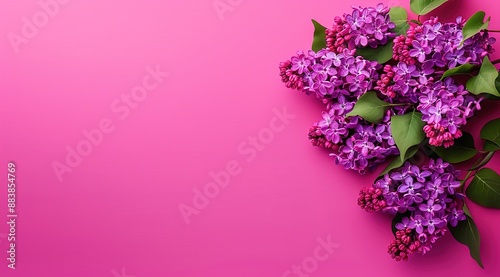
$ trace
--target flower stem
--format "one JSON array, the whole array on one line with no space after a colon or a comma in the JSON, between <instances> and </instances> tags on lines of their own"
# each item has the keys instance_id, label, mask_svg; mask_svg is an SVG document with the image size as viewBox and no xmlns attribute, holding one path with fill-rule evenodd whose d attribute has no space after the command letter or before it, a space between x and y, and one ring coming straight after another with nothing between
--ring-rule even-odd
<instances>
[{"instance_id":1,"label":"flower stem","mask_svg":"<svg viewBox=\"0 0 500 277\"><path fill-rule=\"evenodd\" d=\"M495 59L497 60L494 60L490 63L495 64L500 63L500 59Z\"/></svg>"},{"instance_id":2,"label":"flower stem","mask_svg":"<svg viewBox=\"0 0 500 277\"><path fill-rule=\"evenodd\" d=\"M463 180L462 183L461 187L463 188L466 182L471 178L484 166L491 160L494 154L494 152L486 152L480 154L485 154L487 155L482 158L477 160L470 169L469 169L467 174Z\"/></svg>"},{"instance_id":3,"label":"flower stem","mask_svg":"<svg viewBox=\"0 0 500 277\"><path fill-rule=\"evenodd\" d=\"M400 103L392 104L391 102L390 106L413 106L413 104L411 103Z\"/></svg>"},{"instance_id":4,"label":"flower stem","mask_svg":"<svg viewBox=\"0 0 500 277\"><path fill-rule=\"evenodd\" d=\"M484 158L479 164L472 167L469 171L471 171L476 170L476 171L488 163L492 158L495 152L491 151L493 152L488 152L488 153Z\"/></svg>"},{"instance_id":5,"label":"flower stem","mask_svg":"<svg viewBox=\"0 0 500 277\"><path fill-rule=\"evenodd\" d=\"M489 32L495 32L500 33L500 30L486 30Z\"/></svg>"}]
</instances>

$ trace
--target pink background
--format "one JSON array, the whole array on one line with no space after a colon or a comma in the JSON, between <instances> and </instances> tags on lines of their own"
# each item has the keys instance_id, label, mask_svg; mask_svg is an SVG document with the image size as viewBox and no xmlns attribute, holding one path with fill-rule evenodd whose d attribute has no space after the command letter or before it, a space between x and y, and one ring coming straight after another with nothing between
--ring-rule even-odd
<instances>
[{"instance_id":1,"label":"pink background","mask_svg":"<svg viewBox=\"0 0 500 277\"><path fill-rule=\"evenodd\" d=\"M0 224L0 276L103 277L280 276L312 255L319 244L316 239L329 237L338 247L309 276L499 276L500 268L500 212L470 205L482 237L482 252L485 270L481 270L469 256L467 248L459 244L449 235L439 241L427 256L413 256L408 263L396 263L385 252L391 239L390 216L367 214L355 204L359 188L370 185L375 175L359 176L334 165L327 152L310 146L307 136L308 127L320 117L322 107L312 98L288 90L280 82L277 65L300 49L309 49L312 35L311 17L328 26L335 16L350 10L350 5L374 5L380 1L356 0L336 1L232 0L233 7L219 18L211 0L166 1L162 0L118 1L74 0L60 7L59 12L15 53L7 37L9 31L20 35L24 17L30 18L41 9L36 0L11 1L1 0L0 5L0 135L0 171L6 170L8 160L17 163L18 206L17 270L6 269L6 224ZM108 117L115 128L86 158L60 181L52 168L53 161L64 163L68 146L74 148L86 138L81 131L98 128L99 122ZM241 169L208 205L186 223L179 209L181 203L192 206L193 189L201 190L211 181L210 172L223 170L229 161L236 161ZM171 74L122 120L110 107L111 103L141 84L147 66L157 66ZM252 154L242 154L241 143L249 151L248 137L264 132L275 115L272 109L284 109L297 116L255 153L253 161L246 161ZM491 1L453 0L440 13L462 14L465 18L481 8L493 17L500 9ZM6 186L1 186L0 218L6 218ZM495 116L491 110L480 114L486 118L471 123L478 125ZM500 170L498 155L489 166ZM494 17L491 26L500 28L500 17ZM406 5L408 1L392 1L390 5Z\"/></svg>"}]
</instances>

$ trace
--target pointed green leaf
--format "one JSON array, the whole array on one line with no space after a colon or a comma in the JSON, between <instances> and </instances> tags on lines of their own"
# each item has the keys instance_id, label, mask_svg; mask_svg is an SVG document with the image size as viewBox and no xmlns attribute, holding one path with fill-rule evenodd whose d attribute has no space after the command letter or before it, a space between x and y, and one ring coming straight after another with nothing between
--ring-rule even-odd
<instances>
[{"instance_id":1,"label":"pointed green leaf","mask_svg":"<svg viewBox=\"0 0 500 277\"><path fill-rule=\"evenodd\" d=\"M462 31L463 33L463 38L462 43L469 38L480 32L480 31L488 28L490 20L490 16L485 22L485 12L483 11L479 11L470 17L465 24Z\"/></svg>"},{"instance_id":2,"label":"pointed green leaf","mask_svg":"<svg viewBox=\"0 0 500 277\"><path fill-rule=\"evenodd\" d=\"M485 94L487 95L483 95L483 96L485 99L486 100L500 100L500 96L496 96L489 94ZM495 86L497 91L500 93L500 75L495 81Z\"/></svg>"},{"instance_id":3,"label":"pointed green leaf","mask_svg":"<svg viewBox=\"0 0 500 277\"><path fill-rule=\"evenodd\" d=\"M444 72L443 76L441 77L441 81L442 80L447 77L455 75L469 74L473 72L476 67L476 65L472 65L472 64L467 63L456 67L455 67Z\"/></svg>"},{"instance_id":4,"label":"pointed green leaf","mask_svg":"<svg viewBox=\"0 0 500 277\"><path fill-rule=\"evenodd\" d=\"M436 147L433 151L437 154L445 161L451 163L458 163L466 161L470 159L475 156L479 152L475 148L474 143L474 139L472 135L466 132L464 132L462 137L456 139L453 146L449 148L440 147Z\"/></svg>"},{"instance_id":5,"label":"pointed green leaf","mask_svg":"<svg viewBox=\"0 0 500 277\"><path fill-rule=\"evenodd\" d=\"M393 31L399 35L406 35L406 33L410 26L408 20L408 15L406 9L402 7L391 7L389 14L390 18L391 21L396 24L396 26Z\"/></svg>"},{"instance_id":6,"label":"pointed green leaf","mask_svg":"<svg viewBox=\"0 0 500 277\"><path fill-rule=\"evenodd\" d=\"M486 141L484 146L484 150L489 151L496 151L500 149L500 118L492 120L485 124L481 130L480 137Z\"/></svg>"},{"instance_id":7,"label":"pointed green leaf","mask_svg":"<svg viewBox=\"0 0 500 277\"><path fill-rule=\"evenodd\" d=\"M316 52L324 48L326 48L326 35L325 30L326 32L326 27L323 26L315 20L313 18L312 22L314 26L315 30L314 29L314 34L312 46L312 50Z\"/></svg>"},{"instance_id":8,"label":"pointed green leaf","mask_svg":"<svg viewBox=\"0 0 500 277\"><path fill-rule=\"evenodd\" d=\"M377 123L381 121L384 115L387 110L392 104L383 101L378 98L376 92L372 91L368 91L368 92L361 96L356 103L352 111L345 116L361 116L365 120L372 123Z\"/></svg>"},{"instance_id":9,"label":"pointed green leaf","mask_svg":"<svg viewBox=\"0 0 500 277\"><path fill-rule=\"evenodd\" d=\"M409 148L413 146L418 145L424 140L425 136L423 129L426 123L422 121L422 114L414 111L403 115L398 115L392 116L391 121L391 132L397 146L400 152L401 159L404 159Z\"/></svg>"},{"instance_id":10,"label":"pointed green leaf","mask_svg":"<svg viewBox=\"0 0 500 277\"><path fill-rule=\"evenodd\" d=\"M418 15L424 15L428 13L437 8L448 1L449 0L411 0L410 3L410 7L413 12Z\"/></svg>"},{"instance_id":11,"label":"pointed green leaf","mask_svg":"<svg viewBox=\"0 0 500 277\"><path fill-rule=\"evenodd\" d=\"M490 208L495 208L500 209L500 176L494 170L487 168L483 168L477 172L467 188L466 195L473 201L482 206Z\"/></svg>"},{"instance_id":12,"label":"pointed green leaf","mask_svg":"<svg viewBox=\"0 0 500 277\"><path fill-rule=\"evenodd\" d=\"M393 53L393 48L394 44L393 41L391 41L385 45L374 48L369 47L357 49L356 51L356 55L361 56L366 59L372 61L376 61L381 64L383 64L392 59Z\"/></svg>"},{"instance_id":13,"label":"pointed green leaf","mask_svg":"<svg viewBox=\"0 0 500 277\"><path fill-rule=\"evenodd\" d=\"M481 258L480 253L480 235L476 225L473 220L467 212L466 214L466 220L460 221L456 227L449 226L449 229L455 239L462 244L467 246L469 249L471 257L475 260L481 268L484 268Z\"/></svg>"},{"instance_id":14,"label":"pointed green leaf","mask_svg":"<svg viewBox=\"0 0 500 277\"><path fill-rule=\"evenodd\" d=\"M486 93L491 94L495 96L500 96L500 94L496 88L496 80L499 75L498 71L493 64L492 64L487 56L485 56L478 75L471 78L469 80L466 84L467 89L472 93L477 95L482 93Z\"/></svg>"},{"instance_id":15,"label":"pointed green leaf","mask_svg":"<svg viewBox=\"0 0 500 277\"><path fill-rule=\"evenodd\" d=\"M404 159L401 158L401 156L398 156L393 159L382 172L380 175L381 176L385 175L386 174L392 170L401 167L404 163L405 161L411 158L418 152L419 147L420 146L416 145L412 147L407 151Z\"/></svg>"}]
</instances>

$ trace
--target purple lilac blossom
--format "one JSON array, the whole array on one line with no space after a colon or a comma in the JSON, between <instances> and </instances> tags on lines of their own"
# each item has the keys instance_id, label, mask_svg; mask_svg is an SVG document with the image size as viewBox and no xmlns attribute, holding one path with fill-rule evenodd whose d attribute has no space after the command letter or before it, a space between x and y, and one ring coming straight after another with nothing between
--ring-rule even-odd
<instances>
[{"instance_id":1,"label":"purple lilac blossom","mask_svg":"<svg viewBox=\"0 0 500 277\"><path fill-rule=\"evenodd\" d=\"M327 106L321 121L314 123L309 132L309 137L314 145L330 149L336 162L348 169L356 170L361 173L374 169L392 155L399 155L390 131L390 116L403 114L414 109L422 113L422 120L427 123L423 129L431 145L449 147L462 135L462 128L475 111L480 109L482 99L470 93L461 85L450 78L440 80L443 73L448 69L467 63L480 65L484 57L493 52L492 44L496 41L485 31L477 34L461 43L464 20L460 17L453 23L440 23L437 17L433 17L419 25L412 24L405 35L395 37L391 31L394 25L389 19L387 7L380 5L366 8L354 7L352 13L334 19L334 28L326 30L326 48L317 52L309 51L305 52L299 51L296 56L280 64L280 74L287 87L315 95ZM347 113L351 111L359 97L373 89L381 100L399 105L390 108L382 121L377 124L371 124L358 117L346 117ZM394 61L383 65L367 60L355 54L356 48L380 46L394 39ZM412 196L413 201L418 200L420 196Z\"/></svg>"},{"instance_id":2,"label":"purple lilac blossom","mask_svg":"<svg viewBox=\"0 0 500 277\"><path fill-rule=\"evenodd\" d=\"M385 45L396 35L392 31L396 26L395 22L391 22L389 14L390 8L379 3L376 7L364 7L352 6L353 10L351 14L344 14L343 17L335 17L332 28L326 30L326 45L329 50L336 53L342 53L346 49L353 55L356 48L362 48L367 47L376 48L381 45Z\"/></svg>"},{"instance_id":3,"label":"purple lilac blossom","mask_svg":"<svg viewBox=\"0 0 500 277\"><path fill-rule=\"evenodd\" d=\"M453 166L439 159L435 160L431 159L427 164L421 167L414 166L407 162L403 167L396 169L377 180L373 185L373 190L362 189L358 203L362 208L366 209L368 203L366 199L376 199L377 206L370 205L366 211L383 211L393 214L400 213L406 215L394 226L401 231L411 230L407 235L411 241L418 241L418 247L415 251L423 254L430 250L433 244L437 239L445 234L448 225L453 227L457 226L458 222L467 219L461 207L463 195L455 190L461 185L458 179L459 173ZM395 258L402 258L400 250L393 249L391 245L389 253ZM379 191L378 195L373 193Z\"/></svg>"}]
</instances>

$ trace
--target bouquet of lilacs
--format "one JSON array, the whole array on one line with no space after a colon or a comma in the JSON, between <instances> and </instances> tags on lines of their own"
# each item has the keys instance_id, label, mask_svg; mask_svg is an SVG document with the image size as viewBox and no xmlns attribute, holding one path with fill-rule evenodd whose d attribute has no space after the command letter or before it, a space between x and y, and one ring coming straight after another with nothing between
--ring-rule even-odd
<instances>
[{"instance_id":1,"label":"bouquet of lilacs","mask_svg":"<svg viewBox=\"0 0 500 277\"><path fill-rule=\"evenodd\" d=\"M499 73L495 66L500 60L490 61L495 39L490 37L489 22L484 12L478 12L466 20L458 16L454 22L441 22L436 16L427 16L426 20L420 19L448 0L410 0L411 11L418 15L418 20L409 20L407 10L401 7L390 8L380 4L375 7L353 7L351 12L334 18L331 27L327 28L313 20L315 29L312 50L299 52L279 66L281 77L286 86L316 96L325 106L321 119L309 129L309 138L313 145L328 149L337 164L361 174L373 171L381 164L387 165L372 186L361 190L358 203L367 212L380 211L394 215L393 226L394 240L389 244L388 252L396 260L407 260L411 253L425 253L431 249L433 243L449 230L459 242L469 247L471 255L481 266L479 233L464 200L467 198L485 207L500 208L500 177L494 170L484 167L500 147L500 119L492 120L481 129L481 138L484 142L482 149L475 149L473 136L463 130L469 119L481 109L481 102L500 97L500 82ZM455 169L456 164L475 159L475 163L461 172ZM418 163L411 157L424 152L425 161Z\"/></svg>"}]
</instances>

